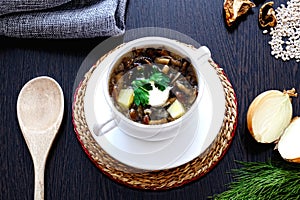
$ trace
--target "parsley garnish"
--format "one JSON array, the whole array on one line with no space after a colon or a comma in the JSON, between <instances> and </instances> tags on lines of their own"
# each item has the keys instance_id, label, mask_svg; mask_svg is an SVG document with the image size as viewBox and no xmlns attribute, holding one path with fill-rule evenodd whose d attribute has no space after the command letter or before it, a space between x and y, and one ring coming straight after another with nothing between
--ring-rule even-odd
<instances>
[{"instance_id":1,"label":"parsley garnish","mask_svg":"<svg viewBox=\"0 0 300 200\"><path fill-rule=\"evenodd\" d=\"M159 90L164 91L168 85L170 81L169 77L164 74L160 72L156 72L150 76L149 80L154 82L155 88L156 86Z\"/></svg>"},{"instance_id":2,"label":"parsley garnish","mask_svg":"<svg viewBox=\"0 0 300 200\"><path fill-rule=\"evenodd\" d=\"M134 90L134 102L137 106L142 105L144 106L149 104L149 91L153 89L151 84L150 81L154 82L154 86L158 88L159 90L164 91L168 85L170 81L169 77L162 73L155 67L154 66L151 76L150 75L149 79L139 79L132 81L132 83L131 84Z\"/></svg>"},{"instance_id":3,"label":"parsley garnish","mask_svg":"<svg viewBox=\"0 0 300 200\"><path fill-rule=\"evenodd\" d=\"M137 106L141 104L143 105L147 105L149 102L149 93L148 91L153 89L151 85L148 81L144 79L139 79L141 80L135 80L131 83L134 90L134 102Z\"/></svg>"}]
</instances>

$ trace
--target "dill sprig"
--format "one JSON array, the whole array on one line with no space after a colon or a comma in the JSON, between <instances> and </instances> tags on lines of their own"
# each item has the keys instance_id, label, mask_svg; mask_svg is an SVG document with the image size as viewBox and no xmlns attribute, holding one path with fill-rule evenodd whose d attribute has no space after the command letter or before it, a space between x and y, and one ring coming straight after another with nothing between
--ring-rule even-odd
<instances>
[{"instance_id":1,"label":"dill sprig","mask_svg":"<svg viewBox=\"0 0 300 200\"><path fill-rule=\"evenodd\" d=\"M242 200L264 200L273 199L295 200L300 199L300 165L288 163L284 161L269 162L244 162L238 161L238 163L242 164L241 168L232 170L234 181L229 184L228 190L220 194L215 195L213 198L217 200L237 200L235 199Z\"/></svg>"}]
</instances>

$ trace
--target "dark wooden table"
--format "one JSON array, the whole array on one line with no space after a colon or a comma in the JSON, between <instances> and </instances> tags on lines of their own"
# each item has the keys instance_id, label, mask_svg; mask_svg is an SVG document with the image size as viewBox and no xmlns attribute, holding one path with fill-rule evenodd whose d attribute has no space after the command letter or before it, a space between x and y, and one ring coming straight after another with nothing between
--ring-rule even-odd
<instances>
[{"instance_id":1,"label":"dark wooden table","mask_svg":"<svg viewBox=\"0 0 300 200\"><path fill-rule=\"evenodd\" d=\"M232 177L228 172L239 165L234 160L249 161L266 161L274 154L273 145L264 145L256 143L250 135L246 127L246 114L249 104L257 94L268 89L289 89L293 87L300 91L300 64L295 61L284 62L276 59L270 54L271 49L268 43L270 35L264 35L258 25L258 13L260 4L255 8L232 30L225 27L223 12L223 0L207 1L192 0L188 1L165 1L151 0L147 1L129 0L126 17L126 30L143 27L161 27L175 30L187 35L203 45L209 47L212 53L212 58L223 68L234 88L238 99L238 122L235 136L228 152L218 164L205 176L181 187L165 191L147 191L132 189L111 180L98 169L90 160L81 147L73 130L71 115L72 94L74 81L81 64L90 51L106 38L83 39L73 40L51 40L0 38L0 55L1 83L0 87L1 97L0 110L1 114L0 129L0 200L23 199L33 199L34 177L32 160L18 125L16 114L16 103L18 94L23 85L32 78L42 75L47 75L56 79L63 89L65 96L65 115L60 131L49 154L45 172L45 181L46 199L80 200L107 199L165 199L207 199L207 197L227 189L226 185L232 181ZM300 114L300 98L293 99L294 115ZM286 1L275 1L275 7Z\"/></svg>"}]
</instances>

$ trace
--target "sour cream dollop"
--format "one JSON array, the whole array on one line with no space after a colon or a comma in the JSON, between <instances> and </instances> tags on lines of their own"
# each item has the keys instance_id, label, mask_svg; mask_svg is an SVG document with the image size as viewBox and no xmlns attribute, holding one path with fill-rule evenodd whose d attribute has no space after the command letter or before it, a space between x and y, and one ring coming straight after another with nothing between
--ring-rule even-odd
<instances>
[{"instance_id":1,"label":"sour cream dollop","mask_svg":"<svg viewBox=\"0 0 300 200\"><path fill-rule=\"evenodd\" d=\"M149 105L156 107L161 106L164 104L165 104L169 97L169 92L172 88L173 87L168 87L163 91L160 90L156 87L155 86L153 81L150 81L150 83L153 89L149 91Z\"/></svg>"}]
</instances>

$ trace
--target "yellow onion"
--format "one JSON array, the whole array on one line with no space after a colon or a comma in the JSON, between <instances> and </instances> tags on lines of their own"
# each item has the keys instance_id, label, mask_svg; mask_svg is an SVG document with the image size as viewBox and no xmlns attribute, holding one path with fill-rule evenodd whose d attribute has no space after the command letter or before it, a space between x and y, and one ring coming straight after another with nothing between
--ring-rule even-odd
<instances>
[{"instance_id":1,"label":"yellow onion","mask_svg":"<svg viewBox=\"0 0 300 200\"><path fill-rule=\"evenodd\" d=\"M300 117L294 117L292 121L285 130L280 139L279 140L277 147L280 154L282 158L290 162L293 162L300 163L300 147L299 143L300 139Z\"/></svg>"},{"instance_id":2,"label":"yellow onion","mask_svg":"<svg viewBox=\"0 0 300 200\"><path fill-rule=\"evenodd\" d=\"M250 105L247 114L247 124L249 131L256 141L262 143L271 143L277 141L283 133L286 127L290 124L292 117L292 106L290 96L297 96L294 89L292 89L287 91L269 90L262 93L257 96Z\"/></svg>"}]
</instances>

